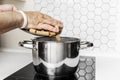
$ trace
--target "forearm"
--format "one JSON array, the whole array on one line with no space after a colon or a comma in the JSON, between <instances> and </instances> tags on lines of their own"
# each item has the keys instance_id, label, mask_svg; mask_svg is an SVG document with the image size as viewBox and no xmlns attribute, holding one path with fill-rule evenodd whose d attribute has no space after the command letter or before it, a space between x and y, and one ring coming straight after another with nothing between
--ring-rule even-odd
<instances>
[{"instance_id":1,"label":"forearm","mask_svg":"<svg viewBox=\"0 0 120 80\"><path fill-rule=\"evenodd\" d=\"M0 34L4 33L11 30L22 26L23 22L23 18L21 14L19 12L13 11L8 11L6 12L0 12Z\"/></svg>"}]
</instances>

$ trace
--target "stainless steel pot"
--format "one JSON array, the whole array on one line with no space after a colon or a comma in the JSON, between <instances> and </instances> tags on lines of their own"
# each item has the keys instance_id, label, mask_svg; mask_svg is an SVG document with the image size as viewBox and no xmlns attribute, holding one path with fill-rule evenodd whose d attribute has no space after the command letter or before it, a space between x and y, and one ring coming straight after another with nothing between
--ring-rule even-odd
<instances>
[{"instance_id":1,"label":"stainless steel pot","mask_svg":"<svg viewBox=\"0 0 120 80\"><path fill-rule=\"evenodd\" d=\"M88 47L92 47L93 45L93 43L87 42L81 42L80 39L76 38L65 37L61 37L61 41L57 42L55 38L42 37L38 37L33 39L32 40L32 41L27 40L20 42L19 41L20 46L25 47L31 49L32 49L33 59L33 61L34 67L37 73L44 75L50 75L59 76L63 76L71 74L74 74L76 72L78 64L79 64L79 49L83 49Z\"/></svg>"}]
</instances>

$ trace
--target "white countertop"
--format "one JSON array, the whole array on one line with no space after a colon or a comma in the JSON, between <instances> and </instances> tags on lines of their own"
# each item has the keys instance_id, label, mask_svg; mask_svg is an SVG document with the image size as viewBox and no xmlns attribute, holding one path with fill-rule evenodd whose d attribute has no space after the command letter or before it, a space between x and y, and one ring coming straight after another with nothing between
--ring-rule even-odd
<instances>
[{"instance_id":1,"label":"white countertop","mask_svg":"<svg viewBox=\"0 0 120 80\"><path fill-rule=\"evenodd\" d=\"M10 53L6 52L8 53L4 52L5 53L1 52L0 53L0 80L2 80L13 73L20 69L28 64L32 62L32 57L31 53Z\"/></svg>"},{"instance_id":2,"label":"white countertop","mask_svg":"<svg viewBox=\"0 0 120 80\"><path fill-rule=\"evenodd\" d=\"M120 80L119 73L120 75L120 58L119 53L114 52L114 55L113 52L94 52L90 53L89 51L85 52L81 52L81 54L79 55L86 56L95 56L96 58L96 80ZM2 80L13 73L25 66L32 62L32 54L30 53L0 53L0 80ZM104 54L106 55L100 55L100 53Z\"/></svg>"}]
</instances>

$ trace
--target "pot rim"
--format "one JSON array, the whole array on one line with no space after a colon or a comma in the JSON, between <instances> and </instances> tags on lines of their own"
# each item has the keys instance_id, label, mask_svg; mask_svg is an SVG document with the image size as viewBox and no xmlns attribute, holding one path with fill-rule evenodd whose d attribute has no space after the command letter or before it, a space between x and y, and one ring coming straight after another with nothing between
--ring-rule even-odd
<instances>
[{"instance_id":1,"label":"pot rim","mask_svg":"<svg viewBox=\"0 0 120 80\"><path fill-rule=\"evenodd\" d=\"M32 41L39 42L44 42L49 43L47 42L56 43L69 43L80 42L80 39L79 38L71 37L61 37L61 41L57 41L55 37L50 37L52 38L48 37L36 37L32 39Z\"/></svg>"}]
</instances>

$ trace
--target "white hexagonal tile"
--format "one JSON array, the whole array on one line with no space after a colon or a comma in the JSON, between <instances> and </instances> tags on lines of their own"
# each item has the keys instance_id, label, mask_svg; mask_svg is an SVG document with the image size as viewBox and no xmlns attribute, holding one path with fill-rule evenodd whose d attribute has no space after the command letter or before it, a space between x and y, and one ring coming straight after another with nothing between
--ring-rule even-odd
<instances>
[{"instance_id":1,"label":"white hexagonal tile","mask_svg":"<svg viewBox=\"0 0 120 80\"><path fill-rule=\"evenodd\" d=\"M54 0L46 0L47 2L52 4L53 2L54 4Z\"/></svg>"},{"instance_id":2,"label":"white hexagonal tile","mask_svg":"<svg viewBox=\"0 0 120 80\"><path fill-rule=\"evenodd\" d=\"M95 3L96 8L97 7L101 7L103 3L102 4L102 0L96 0Z\"/></svg>"},{"instance_id":3,"label":"white hexagonal tile","mask_svg":"<svg viewBox=\"0 0 120 80\"><path fill-rule=\"evenodd\" d=\"M102 28L103 27L99 24L95 24L94 26L94 30L97 31L99 31L100 32Z\"/></svg>"},{"instance_id":4,"label":"white hexagonal tile","mask_svg":"<svg viewBox=\"0 0 120 80\"><path fill-rule=\"evenodd\" d=\"M66 25L67 27L66 26L67 30L73 30L74 28L73 24L71 23L70 23Z\"/></svg>"},{"instance_id":5,"label":"white hexagonal tile","mask_svg":"<svg viewBox=\"0 0 120 80\"><path fill-rule=\"evenodd\" d=\"M86 71L84 70L80 70L79 73L82 77L83 76L86 74Z\"/></svg>"},{"instance_id":6,"label":"white hexagonal tile","mask_svg":"<svg viewBox=\"0 0 120 80\"><path fill-rule=\"evenodd\" d=\"M117 18L115 17L117 16L110 16L109 21L109 23L116 23Z\"/></svg>"},{"instance_id":7,"label":"white hexagonal tile","mask_svg":"<svg viewBox=\"0 0 120 80\"><path fill-rule=\"evenodd\" d=\"M109 41L108 37L104 36L101 36L101 42L105 44Z\"/></svg>"},{"instance_id":8,"label":"white hexagonal tile","mask_svg":"<svg viewBox=\"0 0 120 80\"><path fill-rule=\"evenodd\" d=\"M95 20L94 18L95 23L101 23L102 19L101 16L95 16Z\"/></svg>"},{"instance_id":9,"label":"white hexagonal tile","mask_svg":"<svg viewBox=\"0 0 120 80\"><path fill-rule=\"evenodd\" d=\"M109 3L111 1L109 0L102 0L104 4L105 3Z\"/></svg>"},{"instance_id":10,"label":"white hexagonal tile","mask_svg":"<svg viewBox=\"0 0 120 80\"><path fill-rule=\"evenodd\" d=\"M92 35L94 33L94 29L92 28L88 28L87 30L87 34L90 35Z\"/></svg>"},{"instance_id":11,"label":"white hexagonal tile","mask_svg":"<svg viewBox=\"0 0 120 80\"><path fill-rule=\"evenodd\" d=\"M81 0L74 0L75 3L81 3Z\"/></svg>"},{"instance_id":12,"label":"white hexagonal tile","mask_svg":"<svg viewBox=\"0 0 120 80\"><path fill-rule=\"evenodd\" d=\"M74 20L73 16L67 16L66 20L68 24L73 22Z\"/></svg>"},{"instance_id":13,"label":"white hexagonal tile","mask_svg":"<svg viewBox=\"0 0 120 80\"><path fill-rule=\"evenodd\" d=\"M48 12L47 8L41 8L40 12L47 14Z\"/></svg>"},{"instance_id":14,"label":"white hexagonal tile","mask_svg":"<svg viewBox=\"0 0 120 80\"><path fill-rule=\"evenodd\" d=\"M59 3L60 1L63 5L63 3L67 3L67 1L65 0L59 0Z\"/></svg>"},{"instance_id":15,"label":"white hexagonal tile","mask_svg":"<svg viewBox=\"0 0 120 80\"><path fill-rule=\"evenodd\" d=\"M56 7L60 7L61 4L60 0L55 0L53 4L55 8Z\"/></svg>"},{"instance_id":16,"label":"white hexagonal tile","mask_svg":"<svg viewBox=\"0 0 120 80\"><path fill-rule=\"evenodd\" d=\"M109 24L108 30L113 32L114 31L116 30L116 25L114 24Z\"/></svg>"},{"instance_id":17,"label":"white hexagonal tile","mask_svg":"<svg viewBox=\"0 0 120 80\"><path fill-rule=\"evenodd\" d=\"M101 24L103 28L107 28L109 25L109 21L107 20L102 20Z\"/></svg>"},{"instance_id":18,"label":"white hexagonal tile","mask_svg":"<svg viewBox=\"0 0 120 80\"><path fill-rule=\"evenodd\" d=\"M94 24L95 24L94 21L95 20L88 20L87 22L87 26L93 28Z\"/></svg>"},{"instance_id":19,"label":"white hexagonal tile","mask_svg":"<svg viewBox=\"0 0 120 80\"><path fill-rule=\"evenodd\" d=\"M80 30L79 27L75 27L73 30L73 31L75 35L79 35L80 34Z\"/></svg>"},{"instance_id":20,"label":"white hexagonal tile","mask_svg":"<svg viewBox=\"0 0 120 80\"><path fill-rule=\"evenodd\" d=\"M82 16L83 15L87 15L88 11L87 8L81 8L80 12Z\"/></svg>"},{"instance_id":21,"label":"white hexagonal tile","mask_svg":"<svg viewBox=\"0 0 120 80\"><path fill-rule=\"evenodd\" d=\"M108 46L105 44L101 44L100 49L101 51L105 51L108 50Z\"/></svg>"},{"instance_id":22,"label":"white hexagonal tile","mask_svg":"<svg viewBox=\"0 0 120 80\"><path fill-rule=\"evenodd\" d=\"M101 43L100 40L94 40L93 44L94 42L94 47L100 47Z\"/></svg>"},{"instance_id":23,"label":"white hexagonal tile","mask_svg":"<svg viewBox=\"0 0 120 80\"><path fill-rule=\"evenodd\" d=\"M89 11L94 11L95 9L95 5L93 4L88 4L87 8L88 8Z\"/></svg>"},{"instance_id":24,"label":"white hexagonal tile","mask_svg":"<svg viewBox=\"0 0 120 80\"><path fill-rule=\"evenodd\" d=\"M75 0L66 0L67 2L67 6L73 8L74 4L75 4L74 1Z\"/></svg>"},{"instance_id":25,"label":"white hexagonal tile","mask_svg":"<svg viewBox=\"0 0 120 80\"><path fill-rule=\"evenodd\" d=\"M81 15L80 12L77 11L73 13L75 14L73 15L75 19L80 19Z\"/></svg>"},{"instance_id":26,"label":"white hexagonal tile","mask_svg":"<svg viewBox=\"0 0 120 80\"><path fill-rule=\"evenodd\" d=\"M73 25L76 27L80 26L81 23L79 19L75 19L77 20L74 20Z\"/></svg>"},{"instance_id":27,"label":"white hexagonal tile","mask_svg":"<svg viewBox=\"0 0 120 80\"><path fill-rule=\"evenodd\" d=\"M86 40L87 34L86 32L82 32L81 30L80 37L80 38L84 40L85 38Z\"/></svg>"},{"instance_id":28,"label":"white hexagonal tile","mask_svg":"<svg viewBox=\"0 0 120 80\"><path fill-rule=\"evenodd\" d=\"M80 27L81 32L82 31L86 31L88 27L86 24L81 24Z\"/></svg>"},{"instance_id":29,"label":"white hexagonal tile","mask_svg":"<svg viewBox=\"0 0 120 80\"><path fill-rule=\"evenodd\" d=\"M54 15L60 15L60 11L61 12L59 8L55 8L53 12Z\"/></svg>"},{"instance_id":30,"label":"white hexagonal tile","mask_svg":"<svg viewBox=\"0 0 120 80\"><path fill-rule=\"evenodd\" d=\"M95 11L95 15L101 15L103 11L102 10L101 8L96 8Z\"/></svg>"},{"instance_id":31,"label":"white hexagonal tile","mask_svg":"<svg viewBox=\"0 0 120 80\"><path fill-rule=\"evenodd\" d=\"M62 21L61 20L60 16L54 16L54 20L55 19Z\"/></svg>"},{"instance_id":32,"label":"white hexagonal tile","mask_svg":"<svg viewBox=\"0 0 120 80\"><path fill-rule=\"evenodd\" d=\"M41 0L40 6L43 8L43 7L47 7L48 4L47 1Z\"/></svg>"},{"instance_id":33,"label":"white hexagonal tile","mask_svg":"<svg viewBox=\"0 0 120 80\"><path fill-rule=\"evenodd\" d=\"M88 0L77 0L80 1L80 6L83 7L87 7L88 3Z\"/></svg>"},{"instance_id":34,"label":"white hexagonal tile","mask_svg":"<svg viewBox=\"0 0 120 80\"><path fill-rule=\"evenodd\" d=\"M79 68L81 69L85 69L86 67L87 66L85 62L80 62L79 66L80 64Z\"/></svg>"},{"instance_id":35,"label":"white hexagonal tile","mask_svg":"<svg viewBox=\"0 0 120 80\"><path fill-rule=\"evenodd\" d=\"M99 51L100 51L100 47L94 47L94 50ZM94 80L94 79L93 78L93 80Z\"/></svg>"},{"instance_id":36,"label":"white hexagonal tile","mask_svg":"<svg viewBox=\"0 0 120 80\"><path fill-rule=\"evenodd\" d=\"M74 10L76 11L80 11L81 9L80 4L74 4Z\"/></svg>"},{"instance_id":37,"label":"white hexagonal tile","mask_svg":"<svg viewBox=\"0 0 120 80\"><path fill-rule=\"evenodd\" d=\"M60 14L61 19L66 19L66 15L67 16L66 12L63 12L63 10Z\"/></svg>"},{"instance_id":38,"label":"white hexagonal tile","mask_svg":"<svg viewBox=\"0 0 120 80\"><path fill-rule=\"evenodd\" d=\"M95 80L95 78L96 74L94 73L96 73L95 70L93 70L92 75L93 75L93 79L91 80Z\"/></svg>"},{"instance_id":39,"label":"white hexagonal tile","mask_svg":"<svg viewBox=\"0 0 120 80\"><path fill-rule=\"evenodd\" d=\"M102 7L103 11L108 11L110 9L110 5L108 4L103 4Z\"/></svg>"},{"instance_id":40,"label":"white hexagonal tile","mask_svg":"<svg viewBox=\"0 0 120 80\"><path fill-rule=\"evenodd\" d=\"M74 9L73 8L69 8L68 7L67 12L68 17L69 15L73 15L74 13Z\"/></svg>"},{"instance_id":41,"label":"white hexagonal tile","mask_svg":"<svg viewBox=\"0 0 120 80\"><path fill-rule=\"evenodd\" d=\"M66 36L73 37L74 35L73 31L67 31Z\"/></svg>"},{"instance_id":42,"label":"white hexagonal tile","mask_svg":"<svg viewBox=\"0 0 120 80\"><path fill-rule=\"evenodd\" d=\"M111 33L108 34L108 38L112 40L113 39L115 38L115 34L111 32Z\"/></svg>"},{"instance_id":43,"label":"white hexagonal tile","mask_svg":"<svg viewBox=\"0 0 120 80\"><path fill-rule=\"evenodd\" d=\"M115 42L111 40L108 42L108 46L110 47L114 47L115 46Z\"/></svg>"},{"instance_id":44,"label":"white hexagonal tile","mask_svg":"<svg viewBox=\"0 0 120 80\"><path fill-rule=\"evenodd\" d=\"M104 28L103 30L102 28L101 34L104 35L108 35L109 32L108 29Z\"/></svg>"},{"instance_id":45,"label":"white hexagonal tile","mask_svg":"<svg viewBox=\"0 0 120 80\"><path fill-rule=\"evenodd\" d=\"M110 15L109 16L109 12L103 12L101 16L103 20L104 19L109 19Z\"/></svg>"},{"instance_id":46,"label":"white hexagonal tile","mask_svg":"<svg viewBox=\"0 0 120 80\"><path fill-rule=\"evenodd\" d=\"M87 36L86 40L87 38L87 41L89 41L93 42L94 40L93 36Z\"/></svg>"},{"instance_id":47,"label":"white hexagonal tile","mask_svg":"<svg viewBox=\"0 0 120 80\"><path fill-rule=\"evenodd\" d=\"M97 0L88 0L88 3L93 3Z\"/></svg>"},{"instance_id":48,"label":"white hexagonal tile","mask_svg":"<svg viewBox=\"0 0 120 80\"><path fill-rule=\"evenodd\" d=\"M110 0L110 6L112 7L116 7L119 2L119 0Z\"/></svg>"},{"instance_id":49,"label":"white hexagonal tile","mask_svg":"<svg viewBox=\"0 0 120 80\"><path fill-rule=\"evenodd\" d=\"M86 74L86 76L85 76L87 80L92 80L93 77L92 74Z\"/></svg>"},{"instance_id":50,"label":"white hexagonal tile","mask_svg":"<svg viewBox=\"0 0 120 80\"><path fill-rule=\"evenodd\" d=\"M86 80L85 77L80 77L79 80Z\"/></svg>"},{"instance_id":51,"label":"white hexagonal tile","mask_svg":"<svg viewBox=\"0 0 120 80\"><path fill-rule=\"evenodd\" d=\"M86 70L87 73L91 73L93 70L94 69L90 66L87 66L85 70Z\"/></svg>"},{"instance_id":52,"label":"white hexagonal tile","mask_svg":"<svg viewBox=\"0 0 120 80\"><path fill-rule=\"evenodd\" d=\"M117 9L115 8L110 8L109 13L111 15L116 15L117 11Z\"/></svg>"},{"instance_id":53,"label":"white hexagonal tile","mask_svg":"<svg viewBox=\"0 0 120 80\"><path fill-rule=\"evenodd\" d=\"M88 19L87 20L87 16L81 16L80 20L82 24L83 23L86 23Z\"/></svg>"},{"instance_id":54,"label":"white hexagonal tile","mask_svg":"<svg viewBox=\"0 0 120 80\"><path fill-rule=\"evenodd\" d=\"M93 36L95 40L96 39L100 39L101 35L101 33L99 32L95 32Z\"/></svg>"},{"instance_id":55,"label":"white hexagonal tile","mask_svg":"<svg viewBox=\"0 0 120 80\"><path fill-rule=\"evenodd\" d=\"M86 64L91 67L92 67L92 66L94 62L91 58L87 58L86 60Z\"/></svg>"},{"instance_id":56,"label":"white hexagonal tile","mask_svg":"<svg viewBox=\"0 0 120 80\"><path fill-rule=\"evenodd\" d=\"M48 11L49 11L53 12L54 6L53 4L49 4L47 7Z\"/></svg>"},{"instance_id":57,"label":"white hexagonal tile","mask_svg":"<svg viewBox=\"0 0 120 80\"><path fill-rule=\"evenodd\" d=\"M54 17L54 16L53 12L49 11L51 12L47 12L47 16L48 15L52 17Z\"/></svg>"},{"instance_id":58,"label":"white hexagonal tile","mask_svg":"<svg viewBox=\"0 0 120 80\"><path fill-rule=\"evenodd\" d=\"M34 7L35 11L40 11L41 7L42 8L39 4L35 4Z\"/></svg>"},{"instance_id":59,"label":"white hexagonal tile","mask_svg":"<svg viewBox=\"0 0 120 80\"><path fill-rule=\"evenodd\" d=\"M91 11L92 12L89 11L87 15L88 19L94 19L95 15L95 13Z\"/></svg>"},{"instance_id":60,"label":"white hexagonal tile","mask_svg":"<svg viewBox=\"0 0 120 80\"><path fill-rule=\"evenodd\" d=\"M60 9L62 11L66 11L67 9L67 5L65 4L61 4Z\"/></svg>"}]
</instances>

